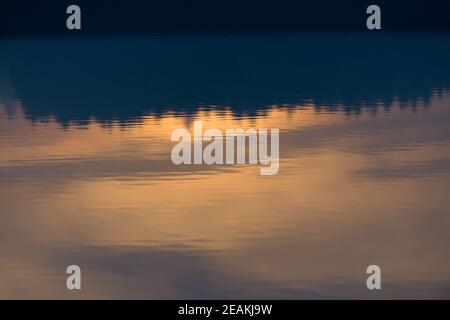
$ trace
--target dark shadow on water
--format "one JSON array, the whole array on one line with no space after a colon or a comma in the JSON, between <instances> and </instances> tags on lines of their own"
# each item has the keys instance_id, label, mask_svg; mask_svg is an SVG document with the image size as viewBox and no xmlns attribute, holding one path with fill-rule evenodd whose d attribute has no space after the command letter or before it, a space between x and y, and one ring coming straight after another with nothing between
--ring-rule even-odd
<instances>
[{"instance_id":1,"label":"dark shadow on water","mask_svg":"<svg viewBox=\"0 0 450 320\"><path fill-rule=\"evenodd\" d=\"M150 113L158 116L171 112L185 116L205 107L230 108L237 116L262 114L273 105L290 107L313 103L318 112L342 112L358 114L367 108L373 112L390 110L394 102L405 108L428 107L433 93L442 93L450 87L450 37L445 35L371 35L351 34L343 35L269 35L158 37L52 38L0 41L0 101L6 106L11 99L20 100L27 117L33 121L54 117L62 124L73 122L83 124L94 118L104 124L116 119L126 124ZM7 95L7 86L12 93L13 98Z\"/></svg>"}]
</instances>

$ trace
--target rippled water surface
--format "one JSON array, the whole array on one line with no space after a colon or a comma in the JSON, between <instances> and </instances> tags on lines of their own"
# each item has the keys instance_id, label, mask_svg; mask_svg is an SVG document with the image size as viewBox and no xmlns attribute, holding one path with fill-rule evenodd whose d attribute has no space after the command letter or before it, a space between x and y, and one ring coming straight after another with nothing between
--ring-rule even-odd
<instances>
[{"instance_id":1,"label":"rippled water surface","mask_svg":"<svg viewBox=\"0 0 450 320\"><path fill-rule=\"evenodd\" d=\"M450 298L450 40L449 36L413 35L368 36L364 35L258 36L22 39L0 41L0 298L420 298ZM260 176L258 165L175 166L170 160L172 130L185 127L192 131L194 120L203 120L204 128L280 128L280 172L275 176ZM82 270L82 291L75 292L65 289L67 265L78 264ZM366 268L373 263L382 268L382 290L374 293L366 289Z\"/></svg>"}]
</instances>

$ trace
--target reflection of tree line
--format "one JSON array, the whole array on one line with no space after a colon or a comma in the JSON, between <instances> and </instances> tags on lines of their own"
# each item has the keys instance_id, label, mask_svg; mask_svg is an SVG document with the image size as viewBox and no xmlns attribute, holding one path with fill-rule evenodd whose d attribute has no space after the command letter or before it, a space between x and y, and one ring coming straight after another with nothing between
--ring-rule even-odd
<instances>
[{"instance_id":1,"label":"reflection of tree line","mask_svg":"<svg viewBox=\"0 0 450 320\"><path fill-rule=\"evenodd\" d=\"M125 122L134 121L147 114L162 116L170 112L184 116L194 113L205 106L216 105L218 109L229 108L237 115L259 115L275 105L290 107L313 104L319 112L342 112L358 114L365 110L375 112L379 110L388 111L395 105L413 110L418 107L429 106L433 92L443 94L450 86L450 42L447 36L300 36L296 37L250 37L155 39L95 39L16 42L0 44L1 71L7 73L17 98L21 100L26 114L31 119L45 119L52 116L63 123L71 121L84 122L94 117L101 122L116 120Z\"/></svg>"}]
</instances>

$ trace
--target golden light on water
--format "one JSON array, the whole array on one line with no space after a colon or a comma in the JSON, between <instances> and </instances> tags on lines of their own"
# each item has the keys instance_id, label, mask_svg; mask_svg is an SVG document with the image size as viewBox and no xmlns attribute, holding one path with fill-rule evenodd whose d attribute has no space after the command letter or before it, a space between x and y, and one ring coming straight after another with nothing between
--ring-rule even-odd
<instances>
[{"instance_id":1,"label":"golden light on water","mask_svg":"<svg viewBox=\"0 0 450 320\"><path fill-rule=\"evenodd\" d=\"M96 263L113 258L124 246L128 252L144 255L157 252L172 255L162 262L184 267L184 255L209 263L187 268L193 275L208 269L217 286L227 287L225 282L250 284L260 282L293 290L306 289L319 293L361 276L359 269L375 260L384 266L386 280L401 285L411 280L444 281L450 278L448 236L444 226L450 225L450 219L441 209L450 207L447 195L450 174L445 162L449 155L448 125L442 119L449 116L448 99L435 97L431 109L421 109L415 114L394 107L389 113L353 115L319 112L311 105L294 108L274 107L253 117L237 117L228 109L203 110L191 115L167 114L160 116L148 115L128 126L115 122L105 125L93 120L82 127L74 123L64 126L53 120L30 122L18 107L13 117L0 116L0 173L4 182L0 186L1 218L10 226L2 231L1 273L0 296L51 296L63 294L56 284L62 276L56 267L61 263L53 261L53 250L78 250L93 261L91 290L85 296L114 296L120 286L128 286L120 273L108 272L102 275ZM169 138L173 130L182 127L192 130L193 121L203 120L204 128L280 128L280 165L278 175L267 177L259 176L259 166L174 166L170 160L170 151L174 144ZM162 266L151 260L141 263L152 280L149 296L176 294L176 276L159 278ZM23 278L37 285L34 289L24 289ZM350 291L347 296L361 296L362 290ZM424 118L434 124L427 127Z\"/></svg>"}]
</instances>

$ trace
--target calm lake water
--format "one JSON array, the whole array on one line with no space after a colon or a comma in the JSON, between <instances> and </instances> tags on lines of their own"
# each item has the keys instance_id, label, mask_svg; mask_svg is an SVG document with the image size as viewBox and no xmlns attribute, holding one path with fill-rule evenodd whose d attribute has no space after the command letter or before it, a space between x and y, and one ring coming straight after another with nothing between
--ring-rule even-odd
<instances>
[{"instance_id":1,"label":"calm lake water","mask_svg":"<svg viewBox=\"0 0 450 320\"><path fill-rule=\"evenodd\" d=\"M150 299L175 298L450 298L450 35L347 35L307 34L286 36L219 36L13 39L0 41L0 298L146 298ZM275 176L260 176L260 165L175 166L170 160L172 130L185 127L192 130L194 120L202 120L206 128L280 128L280 172ZM82 291L66 290L66 266L75 264L82 268ZM366 268L373 263L382 269L382 291L374 292L366 288Z\"/></svg>"}]
</instances>

